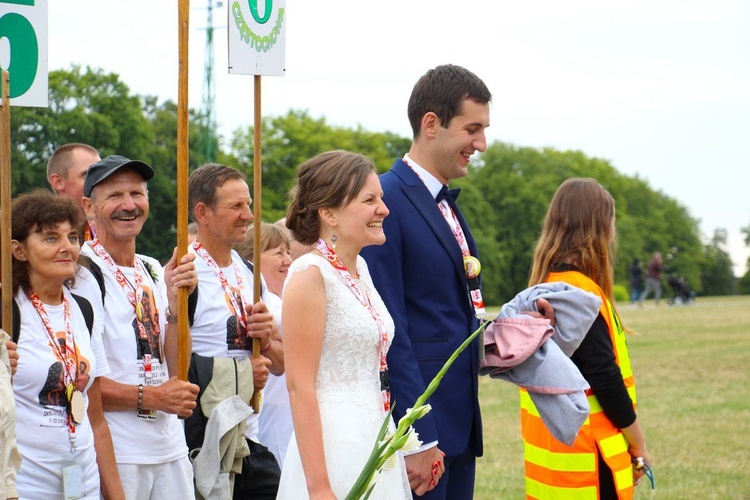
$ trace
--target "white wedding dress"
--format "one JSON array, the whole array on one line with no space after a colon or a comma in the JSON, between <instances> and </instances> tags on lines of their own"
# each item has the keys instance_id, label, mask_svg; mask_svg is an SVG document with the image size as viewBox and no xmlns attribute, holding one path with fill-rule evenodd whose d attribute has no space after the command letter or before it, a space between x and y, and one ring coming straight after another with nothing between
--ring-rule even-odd
<instances>
[{"instance_id":1,"label":"white wedding dress","mask_svg":"<svg viewBox=\"0 0 750 500\"><path fill-rule=\"evenodd\" d=\"M385 416L380 390L379 369L380 338L377 327L368 309L360 303L333 266L325 258L312 254L306 254L295 261L290 267L287 281L295 273L314 266L320 269L325 284L327 304L327 312L321 356L317 378L317 396L320 410L325 458L330 483L337 498L343 499L351 489L370 455ZM309 498L295 435L305 430L295 429L291 438L282 470L278 499L298 500ZM383 500L412 499L402 455L398 453L388 469L384 469L370 498ZM373 284L364 259L358 257L357 268L361 279L355 281L362 292L366 290L386 324L389 335L388 346L392 341L394 324Z\"/></svg>"}]
</instances>

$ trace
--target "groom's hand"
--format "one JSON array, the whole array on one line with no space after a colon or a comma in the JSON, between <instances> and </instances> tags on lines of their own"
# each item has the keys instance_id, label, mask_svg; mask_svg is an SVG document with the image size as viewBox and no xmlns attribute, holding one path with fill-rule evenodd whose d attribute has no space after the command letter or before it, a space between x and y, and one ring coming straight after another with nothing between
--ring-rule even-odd
<instances>
[{"instance_id":1,"label":"groom's hand","mask_svg":"<svg viewBox=\"0 0 750 500\"><path fill-rule=\"evenodd\" d=\"M443 454L436 445L424 451L406 456L405 460L410 487L416 495L421 496L435 487L445 470Z\"/></svg>"}]
</instances>

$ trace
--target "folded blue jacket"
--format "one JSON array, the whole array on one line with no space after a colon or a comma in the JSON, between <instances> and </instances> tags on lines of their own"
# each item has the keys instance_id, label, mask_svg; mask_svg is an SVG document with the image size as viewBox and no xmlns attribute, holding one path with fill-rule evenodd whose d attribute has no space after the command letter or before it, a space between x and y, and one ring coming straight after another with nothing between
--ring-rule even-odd
<instances>
[{"instance_id":1,"label":"folded blue jacket","mask_svg":"<svg viewBox=\"0 0 750 500\"><path fill-rule=\"evenodd\" d=\"M589 406L585 393L589 386L578 369L569 358L576 350L598 316L602 300L595 295L562 282L535 285L521 292L502 308L498 316L484 332L484 356L480 363L479 374L511 382L527 390L543 421L553 436L569 445L574 442L577 434L589 413ZM554 310L555 326L551 327L548 319L530 317L522 312L537 310L536 301L541 297L545 298Z\"/></svg>"}]
</instances>

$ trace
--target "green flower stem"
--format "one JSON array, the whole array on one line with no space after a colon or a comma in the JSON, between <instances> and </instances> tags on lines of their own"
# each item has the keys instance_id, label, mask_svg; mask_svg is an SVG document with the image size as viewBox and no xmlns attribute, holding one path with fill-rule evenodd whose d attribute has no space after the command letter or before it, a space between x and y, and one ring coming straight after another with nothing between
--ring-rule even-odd
<instances>
[{"instance_id":1,"label":"green flower stem","mask_svg":"<svg viewBox=\"0 0 750 500\"><path fill-rule=\"evenodd\" d=\"M353 487L346 497L346 500L358 500L368 498L375 484L370 484L376 472L380 471L387 460L405 445L408 440L406 435L415 421L425 415L427 411L421 411L427 400L437 389L442 379L457 358L486 327L492 321L485 321L459 346L432 380L424 392L416 401L411 412L403 417L399 422L395 434L383 443L393 409L393 405L382 425L372 452L368 460Z\"/></svg>"}]
</instances>

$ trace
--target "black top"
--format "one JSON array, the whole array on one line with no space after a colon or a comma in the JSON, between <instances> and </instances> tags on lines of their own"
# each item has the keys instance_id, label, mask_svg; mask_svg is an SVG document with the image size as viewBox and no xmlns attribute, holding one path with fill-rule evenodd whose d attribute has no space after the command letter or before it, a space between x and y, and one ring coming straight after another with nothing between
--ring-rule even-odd
<instances>
[{"instance_id":1,"label":"black top","mask_svg":"<svg viewBox=\"0 0 750 500\"><path fill-rule=\"evenodd\" d=\"M607 418L619 429L632 425L636 419L636 415L633 404L623 380L620 369L616 362L613 345L606 322L600 313L578 348L571 357L572 360L591 387L592 391L597 398ZM560 272L569 271L580 271L569 265L562 265L556 271Z\"/></svg>"},{"instance_id":2,"label":"black top","mask_svg":"<svg viewBox=\"0 0 750 500\"><path fill-rule=\"evenodd\" d=\"M635 422L636 416L632 401L626 388L619 367L616 363L613 345L604 319L600 313L578 348L573 354L571 358L591 387L592 391L597 398L607 418L619 429L629 426Z\"/></svg>"}]
</instances>

